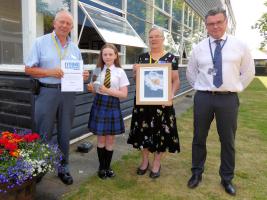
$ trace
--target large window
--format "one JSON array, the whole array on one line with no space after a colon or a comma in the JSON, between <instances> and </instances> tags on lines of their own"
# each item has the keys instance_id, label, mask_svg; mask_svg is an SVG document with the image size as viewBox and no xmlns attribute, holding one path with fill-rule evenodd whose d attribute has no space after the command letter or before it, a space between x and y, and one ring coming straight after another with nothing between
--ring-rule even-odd
<instances>
[{"instance_id":1,"label":"large window","mask_svg":"<svg viewBox=\"0 0 267 200\"><path fill-rule=\"evenodd\" d=\"M55 1L49 0L38 0L36 1L37 5L36 4L37 13L36 18L37 16L36 22L37 32L37 36L40 36L49 33L53 30L53 20L56 13L61 9L70 10L70 6L71 2L70 0L59 0Z\"/></svg>"},{"instance_id":2,"label":"large window","mask_svg":"<svg viewBox=\"0 0 267 200\"><path fill-rule=\"evenodd\" d=\"M142 0L128 0L127 9L127 19L132 26L139 35L143 40L144 41L146 41L148 32L149 30L152 26L152 15L153 7L148 3L146 3Z\"/></svg>"},{"instance_id":3,"label":"large window","mask_svg":"<svg viewBox=\"0 0 267 200\"><path fill-rule=\"evenodd\" d=\"M0 1L0 35L0 64L19 64L23 63L23 59L22 34L22 20L21 5L21 1L19 0L15 0L3 1L4 0Z\"/></svg>"}]
</instances>

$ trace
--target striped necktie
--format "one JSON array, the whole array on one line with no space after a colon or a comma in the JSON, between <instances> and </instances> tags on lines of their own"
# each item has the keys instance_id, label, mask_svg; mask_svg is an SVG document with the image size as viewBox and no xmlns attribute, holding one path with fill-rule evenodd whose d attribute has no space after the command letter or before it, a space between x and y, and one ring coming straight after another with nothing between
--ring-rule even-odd
<instances>
[{"instance_id":1,"label":"striped necktie","mask_svg":"<svg viewBox=\"0 0 267 200\"><path fill-rule=\"evenodd\" d=\"M218 88L223 84L222 75L222 60L221 43L220 45L221 40L215 40L216 46L214 56L214 62L215 76L213 78L213 84Z\"/></svg>"},{"instance_id":2,"label":"striped necktie","mask_svg":"<svg viewBox=\"0 0 267 200\"><path fill-rule=\"evenodd\" d=\"M108 69L107 67L104 81L104 85L106 88L110 88L110 84L111 86L110 81L111 75L109 67Z\"/></svg>"}]
</instances>

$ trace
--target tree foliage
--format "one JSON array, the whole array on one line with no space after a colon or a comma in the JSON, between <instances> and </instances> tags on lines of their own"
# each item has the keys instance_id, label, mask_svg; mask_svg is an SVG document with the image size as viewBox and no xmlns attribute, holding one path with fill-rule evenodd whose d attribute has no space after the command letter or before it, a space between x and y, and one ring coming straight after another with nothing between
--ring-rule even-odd
<instances>
[{"instance_id":1,"label":"tree foliage","mask_svg":"<svg viewBox=\"0 0 267 200\"><path fill-rule=\"evenodd\" d=\"M263 42L262 40L260 49L262 49L267 46L267 13L264 13L261 17L255 24L252 28L254 29L258 29L260 33L263 38ZM267 1L263 4L266 6L267 6Z\"/></svg>"}]
</instances>

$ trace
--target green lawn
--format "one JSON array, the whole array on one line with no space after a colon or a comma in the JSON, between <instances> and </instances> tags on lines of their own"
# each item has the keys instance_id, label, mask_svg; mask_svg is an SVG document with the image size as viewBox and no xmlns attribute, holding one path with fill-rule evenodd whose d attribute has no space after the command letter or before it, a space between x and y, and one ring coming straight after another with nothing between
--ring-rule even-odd
<instances>
[{"instance_id":1,"label":"green lawn","mask_svg":"<svg viewBox=\"0 0 267 200\"><path fill-rule=\"evenodd\" d=\"M96 176L88 178L88 181L80 186L80 188L65 195L63 199L70 200L76 200L80 199L91 200L172 200L197 200L223 200L227 199L250 200L262 200L267 199L267 100L267 77L262 77L255 79L248 89L244 92L240 94L240 106L238 130L236 137L236 175L234 180L237 190L237 197L231 197L225 193L220 184L220 178L218 174L220 149L220 145L214 124L212 125L207 144L208 153L203 180L199 186L193 190L187 188L186 183L191 174L190 170L191 164L192 119L192 108L178 118L178 126L181 143L181 154L167 154L163 157L161 176L158 180L151 180L147 175L140 177L135 174L135 170L139 163L139 152L135 150L125 156L113 165L114 170L118 173L116 179L103 181Z\"/></svg>"}]
</instances>

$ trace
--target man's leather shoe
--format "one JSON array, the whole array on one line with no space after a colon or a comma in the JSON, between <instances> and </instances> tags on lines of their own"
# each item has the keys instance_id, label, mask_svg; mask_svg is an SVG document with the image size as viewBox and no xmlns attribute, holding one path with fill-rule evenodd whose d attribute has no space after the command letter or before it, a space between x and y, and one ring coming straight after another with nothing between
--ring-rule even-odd
<instances>
[{"instance_id":1,"label":"man's leather shoe","mask_svg":"<svg viewBox=\"0 0 267 200\"><path fill-rule=\"evenodd\" d=\"M69 174L71 173L65 173L67 172L63 173L58 173L58 176L63 183L67 185L69 185L73 184L73 179L71 175Z\"/></svg>"},{"instance_id":2,"label":"man's leather shoe","mask_svg":"<svg viewBox=\"0 0 267 200\"><path fill-rule=\"evenodd\" d=\"M158 172L155 172L151 171L149 175L150 178L155 179L161 176L160 175L161 166L160 165Z\"/></svg>"},{"instance_id":3,"label":"man's leather shoe","mask_svg":"<svg viewBox=\"0 0 267 200\"><path fill-rule=\"evenodd\" d=\"M112 169L110 167L107 171L106 169L106 175L108 178L112 178L116 176L116 175Z\"/></svg>"},{"instance_id":4,"label":"man's leather shoe","mask_svg":"<svg viewBox=\"0 0 267 200\"><path fill-rule=\"evenodd\" d=\"M202 175L193 174L189 180L187 186L188 184L188 187L192 189L198 186L198 185L201 181L202 179Z\"/></svg>"},{"instance_id":5,"label":"man's leather shoe","mask_svg":"<svg viewBox=\"0 0 267 200\"><path fill-rule=\"evenodd\" d=\"M139 175L144 175L147 171L149 167L149 162L147 166L145 169L140 169L142 168L138 167L136 172L138 176Z\"/></svg>"},{"instance_id":6,"label":"man's leather shoe","mask_svg":"<svg viewBox=\"0 0 267 200\"><path fill-rule=\"evenodd\" d=\"M222 180L221 183L221 184L224 188L226 192L227 193L233 196L237 195L236 194L236 191L232 183L230 182L232 181L226 181Z\"/></svg>"}]
</instances>

